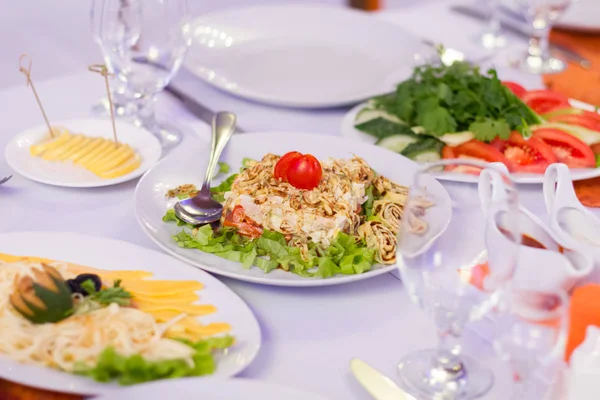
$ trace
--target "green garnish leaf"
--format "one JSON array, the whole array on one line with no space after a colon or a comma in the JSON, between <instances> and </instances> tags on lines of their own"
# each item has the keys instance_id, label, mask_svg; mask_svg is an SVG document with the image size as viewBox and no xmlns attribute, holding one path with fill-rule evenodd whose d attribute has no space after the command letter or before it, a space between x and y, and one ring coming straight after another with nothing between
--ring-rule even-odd
<instances>
[{"instance_id":1,"label":"green garnish leaf","mask_svg":"<svg viewBox=\"0 0 600 400\"><path fill-rule=\"evenodd\" d=\"M227 163L219 161L218 164L218 173L225 173L223 174L229 173L229 172L231 168Z\"/></svg>"},{"instance_id":2,"label":"green garnish leaf","mask_svg":"<svg viewBox=\"0 0 600 400\"><path fill-rule=\"evenodd\" d=\"M233 183L238 174L233 174L223 181L218 186L211 188L212 198L222 203L225 201L224 194L230 190Z\"/></svg>"},{"instance_id":3,"label":"green garnish leaf","mask_svg":"<svg viewBox=\"0 0 600 400\"><path fill-rule=\"evenodd\" d=\"M95 286L92 280L88 279L80 284L81 288L85 290L89 295L89 299L103 305L108 305L112 303L116 303L121 306L130 306L132 295L120 286L122 280L115 280L112 287L106 288L96 292Z\"/></svg>"}]
</instances>

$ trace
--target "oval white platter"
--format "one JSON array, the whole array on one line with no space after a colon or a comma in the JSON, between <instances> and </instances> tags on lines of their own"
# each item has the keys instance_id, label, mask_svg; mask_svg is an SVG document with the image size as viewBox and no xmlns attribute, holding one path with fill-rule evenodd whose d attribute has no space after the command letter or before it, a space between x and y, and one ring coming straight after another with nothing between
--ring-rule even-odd
<instances>
[{"instance_id":1,"label":"oval white platter","mask_svg":"<svg viewBox=\"0 0 600 400\"><path fill-rule=\"evenodd\" d=\"M320 5L283 4L240 7L204 14L192 22L193 42L184 64L189 71L221 90L244 98L274 105L304 108L319 108L355 104L377 94L393 89L394 83L410 76L414 57L426 49L420 40L394 25L363 12L346 8Z\"/></svg>"},{"instance_id":2,"label":"oval white platter","mask_svg":"<svg viewBox=\"0 0 600 400\"><path fill-rule=\"evenodd\" d=\"M100 396L95 400L129 400L134 399L157 400L171 399L175 392L178 400L196 400L200 399L215 400L249 399L272 400L326 400L326 398L314 393L310 393L277 384L246 379L233 379L227 380L213 379L200 381L196 378L183 378L185 379L156 382L140 385L106 396Z\"/></svg>"},{"instance_id":3,"label":"oval white platter","mask_svg":"<svg viewBox=\"0 0 600 400\"><path fill-rule=\"evenodd\" d=\"M168 190L182 184L191 183L200 187L209 151L209 144L198 141L194 145L183 149L176 155L162 160L143 177L138 184L135 195L135 208L138 221L146 234L159 246L169 254L209 272L237 279L263 284L283 286L322 286L348 283L369 278L396 270L396 265L377 265L370 271L356 275L340 275L324 279L301 277L293 273L278 269L266 274L259 268L242 269L241 264L193 249L180 248L172 237L182 229L174 224L162 222L162 218L173 203L166 200L165 195ZM247 157L260 160L268 153L283 155L292 150L315 155L318 159L335 158L350 158L354 155L364 158L374 170L400 184L410 186L418 165L409 159L376 146L329 136L295 133L247 133L233 136L220 160L229 163L233 170L239 169L243 158ZM438 233L446 227L451 215L450 199L444 187L433 179L429 188L440 199L440 203L428 210L428 221L431 221L427 235ZM201 168L189 167L193 165Z\"/></svg>"},{"instance_id":4,"label":"oval white platter","mask_svg":"<svg viewBox=\"0 0 600 400\"><path fill-rule=\"evenodd\" d=\"M9 166L19 174L31 180L46 184L58 186L83 188L107 186L124 182L139 177L158 161L161 157L162 149L158 139L150 132L123 121L116 120L116 128L119 142L128 144L138 152L142 159L141 165L135 170L125 175L111 179L103 179L82 167L67 163L48 161L32 156L29 151L30 146L48 137L48 129L46 125L40 125L17 134L7 145L5 151L5 157ZM61 121L51 124L55 127L64 127L75 133L81 133L91 137L113 138L112 122L108 119L91 119L82 119Z\"/></svg>"},{"instance_id":5,"label":"oval white platter","mask_svg":"<svg viewBox=\"0 0 600 400\"><path fill-rule=\"evenodd\" d=\"M365 143L374 144L378 139L355 128L355 122L357 114L364 108L368 106L366 102L355 106L345 114L341 124L341 135L347 138ZM458 173L445 172L436 174L436 179L447 181L469 183L478 183L478 177L470 174ZM512 173L511 177L516 183L523 184L542 184L544 180L544 174L518 173ZM600 176L600 168L571 169L571 175L573 180L583 180ZM571 104L575 107L593 111L594 107L584 103L571 99Z\"/></svg>"},{"instance_id":6,"label":"oval white platter","mask_svg":"<svg viewBox=\"0 0 600 400\"><path fill-rule=\"evenodd\" d=\"M113 270L143 270L151 272L156 279L182 280L196 280L206 285L200 292L202 303L211 304L217 307L217 312L200 318L203 323L218 322L228 322L232 327L231 333L236 339L236 344L217 360L217 369L213 375L206 377L228 378L233 376L249 365L258 353L261 343L261 333L257 320L247 305L233 292L226 286L206 272L190 266L162 253L121 241L72 233L47 232L0 233L0 252L16 255L41 257L84 265L100 269ZM117 383L99 383L87 378L40 366L22 364L0 354L0 378L41 389L87 395L106 393L123 390Z\"/></svg>"}]
</instances>

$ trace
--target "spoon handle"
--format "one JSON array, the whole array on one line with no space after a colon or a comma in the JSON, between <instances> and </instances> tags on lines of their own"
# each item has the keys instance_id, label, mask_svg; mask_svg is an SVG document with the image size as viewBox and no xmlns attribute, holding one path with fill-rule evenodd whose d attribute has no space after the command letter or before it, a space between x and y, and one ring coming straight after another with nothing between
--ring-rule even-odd
<instances>
[{"instance_id":1,"label":"spoon handle","mask_svg":"<svg viewBox=\"0 0 600 400\"><path fill-rule=\"evenodd\" d=\"M210 189L210 183L212 179L214 171L222 152L234 131L236 123L236 117L233 113L227 112L218 112L214 117L212 123L212 136L211 151L204 181L201 190Z\"/></svg>"}]
</instances>

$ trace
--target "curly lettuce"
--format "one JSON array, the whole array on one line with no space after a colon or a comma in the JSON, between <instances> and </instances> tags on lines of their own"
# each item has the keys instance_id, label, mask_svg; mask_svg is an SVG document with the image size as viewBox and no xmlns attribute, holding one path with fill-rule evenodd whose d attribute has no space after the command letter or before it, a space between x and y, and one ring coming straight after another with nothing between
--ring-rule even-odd
<instances>
[{"instance_id":1,"label":"curly lettuce","mask_svg":"<svg viewBox=\"0 0 600 400\"><path fill-rule=\"evenodd\" d=\"M195 230L190 231L185 229L174 235L174 239L180 248L195 249L221 257L228 260L241 263L244 268L249 269L252 265L260 268L266 273L278 268L289 271L304 277L317 277L326 278L340 274L353 275L369 271L375 263L374 258L374 251L367 248L365 243L356 237L341 233L326 247L322 245L311 243L304 255L299 247L289 246L285 238L281 233L265 230L259 238L252 240L238 234L231 228L224 228L216 232L207 224ZM162 220L177 222L172 220L172 214Z\"/></svg>"}]
</instances>

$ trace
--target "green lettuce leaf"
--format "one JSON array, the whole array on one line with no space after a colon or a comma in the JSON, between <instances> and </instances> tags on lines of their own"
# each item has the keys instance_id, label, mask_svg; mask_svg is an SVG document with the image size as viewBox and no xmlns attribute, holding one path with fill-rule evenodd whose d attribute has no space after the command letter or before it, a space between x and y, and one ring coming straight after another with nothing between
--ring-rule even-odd
<instances>
[{"instance_id":1,"label":"green lettuce leaf","mask_svg":"<svg viewBox=\"0 0 600 400\"><path fill-rule=\"evenodd\" d=\"M219 349L224 349L231 346L235 340L230 335L193 342L185 339L175 339L193 348L195 352L192 358L195 365L189 365L184 359L178 359L159 361L147 361L140 355L125 356L117 353L113 347L106 347L99 356L96 365L90 366L80 363L76 365L75 373L86 376L100 382L108 382L116 379L121 385L129 385L156 380L192 376L198 376L212 374L216 368L213 352Z\"/></svg>"}]
</instances>

